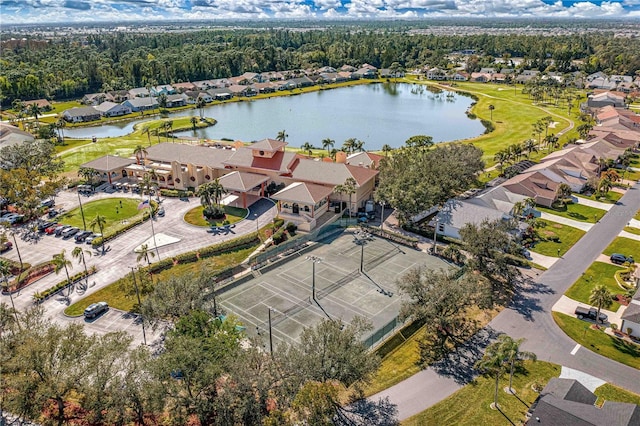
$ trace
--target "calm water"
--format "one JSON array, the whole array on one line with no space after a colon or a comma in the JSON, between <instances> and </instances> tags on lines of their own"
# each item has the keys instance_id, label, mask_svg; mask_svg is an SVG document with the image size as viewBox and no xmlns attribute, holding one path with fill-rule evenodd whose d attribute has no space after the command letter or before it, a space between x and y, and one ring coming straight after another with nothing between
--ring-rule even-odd
<instances>
[{"instance_id":1,"label":"calm water","mask_svg":"<svg viewBox=\"0 0 640 426\"><path fill-rule=\"evenodd\" d=\"M421 134L432 136L435 142L449 141L474 137L483 133L484 129L479 120L469 120L464 113L474 100L451 92L432 93L420 85L400 84L376 84L356 86L315 92L300 95L208 106L205 110L205 116L214 118L218 121L215 126L200 130L183 132L176 135L215 139L225 138L246 141L256 141L267 137L275 138L280 130L286 130L290 145L299 146L306 142L321 148L321 141L326 138L334 139L338 149L347 138L356 138L365 142L364 149L378 150L385 144L395 147L401 146L411 136ZM65 129L65 136L80 138L100 138L121 136L133 131L136 121L96 127L71 129ZM198 116L200 111L195 109L171 114L170 117Z\"/></svg>"}]
</instances>

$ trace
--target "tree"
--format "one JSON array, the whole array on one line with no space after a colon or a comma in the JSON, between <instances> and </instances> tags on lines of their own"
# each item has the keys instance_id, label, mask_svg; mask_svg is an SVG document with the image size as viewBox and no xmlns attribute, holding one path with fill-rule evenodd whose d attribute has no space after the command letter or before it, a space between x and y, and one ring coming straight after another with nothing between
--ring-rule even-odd
<instances>
[{"instance_id":1,"label":"tree","mask_svg":"<svg viewBox=\"0 0 640 426\"><path fill-rule=\"evenodd\" d=\"M195 132L197 128L197 122L198 122L197 118L194 116L190 118L190 123L191 121L193 131Z\"/></svg>"},{"instance_id":2,"label":"tree","mask_svg":"<svg viewBox=\"0 0 640 426\"><path fill-rule=\"evenodd\" d=\"M492 116L493 112L495 108L495 106L491 104L488 107L488 108L490 112L490 120L493 121Z\"/></svg>"},{"instance_id":3,"label":"tree","mask_svg":"<svg viewBox=\"0 0 640 426\"><path fill-rule=\"evenodd\" d=\"M603 196L605 195L612 189L613 185L611 180L607 177L602 177L598 182L598 184L597 193Z\"/></svg>"},{"instance_id":4,"label":"tree","mask_svg":"<svg viewBox=\"0 0 640 426\"><path fill-rule=\"evenodd\" d=\"M365 142L359 139L354 142L353 147L354 152L357 151L364 152L364 148Z\"/></svg>"},{"instance_id":5,"label":"tree","mask_svg":"<svg viewBox=\"0 0 640 426\"><path fill-rule=\"evenodd\" d=\"M224 210L220 206L220 202L222 197L226 192L223 186L220 183L218 178L213 181L200 186L195 194L200 197L201 203L204 208L204 216L211 218L220 217L224 214Z\"/></svg>"},{"instance_id":6,"label":"tree","mask_svg":"<svg viewBox=\"0 0 640 426\"><path fill-rule=\"evenodd\" d=\"M166 138L167 142L168 142L173 126L173 120L167 120L164 124ZM172 138L173 140L173 136L172 134Z\"/></svg>"},{"instance_id":7,"label":"tree","mask_svg":"<svg viewBox=\"0 0 640 426\"><path fill-rule=\"evenodd\" d=\"M149 265L151 264L150 259L151 258L155 257L155 253L153 251L149 251L148 246L148 244L143 244L140 246L140 250L136 258L136 262L138 262L138 263L143 260L147 262L148 266Z\"/></svg>"},{"instance_id":8,"label":"tree","mask_svg":"<svg viewBox=\"0 0 640 426\"><path fill-rule=\"evenodd\" d=\"M538 152L536 140L529 138L523 142L523 146L522 147L527 153L527 159L529 159L532 152Z\"/></svg>"},{"instance_id":9,"label":"tree","mask_svg":"<svg viewBox=\"0 0 640 426\"><path fill-rule=\"evenodd\" d=\"M105 250L104 227L105 226L107 221L105 217L99 214L98 213L90 223L89 225L94 232L95 232L95 228L98 227L100 231L102 243L101 245L102 247L102 253L104 256Z\"/></svg>"},{"instance_id":10,"label":"tree","mask_svg":"<svg viewBox=\"0 0 640 426\"><path fill-rule=\"evenodd\" d=\"M506 151L502 150L499 150L494 156L494 161L498 164L498 168L501 172L504 164L507 160L508 162L509 155Z\"/></svg>"},{"instance_id":11,"label":"tree","mask_svg":"<svg viewBox=\"0 0 640 426\"><path fill-rule=\"evenodd\" d=\"M67 284L71 285L71 282L69 274L68 269L73 267L72 262L66 258L66 250L61 250L63 251L53 256L52 262L54 265L54 270L57 276L62 269L64 269L67 279ZM70 289L69 295L72 293Z\"/></svg>"},{"instance_id":12,"label":"tree","mask_svg":"<svg viewBox=\"0 0 640 426\"><path fill-rule=\"evenodd\" d=\"M503 346L498 342L493 342L487 346L482 358L475 364L475 368L479 370L483 375L495 378L495 387L493 407L495 409L499 409L498 400L499 379L505 373L505 365L504 363L505 355L503 351Z\"/></svg>"},{"instance_id":13,"label":"tree","mask_svg":"<svg viewBox=\"0 0 640 426\"><path fill-rule=\"evenodd\" d=\"M40 107L34 102L29 105L28 109L28 113L32 116L33 116L36 122L36 125L39 126L39 115L40 115L42 111Z\"/></svg>"},{"instance_id":14,"label":"tree","mask_svg":"<svg viewBox=\"0 0 640 426\"><path fill-rule=\"evenodd\" d=\"M148 143L150 147L152 145L151 143L150 134L150 130L149 126L145 126L141 132L142 135L146 134L148 139Z\"/></svg>"},{"instance_id":15,"label":"tree","mask_svg":"<svg viewBox=\"0 0 640 426\"><path fill-rule=\"evenodd\" d=\"M322 140L322 147L327 150L328 155L330 155L330 149L334 147L335 143L335 140L328 138L326 138Z\"/></svg>"},{"instance_id":16,"label":"tree","mask_svg":"<svg viewBox=\"0 0 640 426\"><path fill-rule=\"evenodd\" d=\"M58 130L61 143L64 144L64 129L66 126L66 120L64 120L61 116L56 122L56 127Z\"/></svg>"},{"instance_id":17,"label":"tree","mask_svg":"<svg viewBox=\"0 0 640 426\"><path fill-rule=\"evenodd\" d=\"M2 280L2 289L6 291L9 294L13 312L15 318L16 324L19 324L17 313L14 302L13 295L13 291L9 287L8 283L8 279L11 274L12 269L10 264L8 260L0 258L0 276Z\"/></svg>"},{"instance_id":18,"label":"tree","mask_svg":"<svg viewBox=\"0 0 640 426\"><path fill-rule=\"evenodd\" d=\"M200 119L203 120L204 118L204 107L207 105L205 99L199 96L196 102L196 108L200 109L199 110Z\"/></svg>"},{"instance_id":19,"label":"tree","mask_svg":"<svg viewBox=\"0 0 640 426\"><path fill-rule=\"evenodd\" d=\"M458 345L469 339L478 330L478 323L466 312L477 304L484 304L483 300L486 286L486 281L472 275L465 275L458 277L454 271L434 270L424 267L417 267L410 270L396 281L401 293L406 297L402 303L399 316L402 319L410 318L415 321L420 321L426 324L424 337L420 340L420 360L423 365L427 365L440 359Z\"/></svg>"},{"instance_id":20,"label":"tree","mask_svg":"<svg viewBox=\"0 0 640 426\"><path fill-rule=\"evenodd\" d=\"M588 138L589 134L593 127L593 125L589 123L584 123L580 125L579 125L576 130L577 130L581 138L586 140Z\"/></svg>"},{"instance_id":21,"label":"tree","mask_svg":"<svg viewBox=\"0 0 640 426\"><path fill-rule=\"evenodd\" d=\"M285 142L288 135L284 129L280 131L279 131L276 137L276 140L283 142Z\"/></svg>"},{"instance_id":22,"label":"tree","mask_svg":"<svg viewBox=\"0 0 640 426\"><path fill-rule=\"evenodd\" d=\"M341 148L346 153L350 154L352 153L354 149L354 145L356 144L356 138L350 138L346 140L345 140Z\"/></svg>"},{"instance_id":23,"label":"tree","mask_svg":"<svg viewBox=\"0 0 640 426\"><path fill-rule=\"evenodd\" d=\"M388 154L394 149L388 144L384 144L381 149L384 154L385 157L388 157Z\"/></svg>"},{"instance_id":24,"label":"tree","mask_svg":"<svg viewBox=\"0 0 640 426\"><path fill-rule=\"evenodd\" d=\"M566 199L568 199L571 197L572 193L571 187L567 184L566 183L562 183L558 186L557 193L557 198L564 204Z\"/></svg>"},{"instance_id":25,"label":"tree","mask_svg":"<svg viewBox=\"0 0 640 426\"><path fill-rule=\"evenodd\" d=\"M503 354L505 364L509 365L509 385L508 389L510 393L515 393L512 387L512 381L515 367L521 364L525 360L536 360L537 356L533 352L520 351L520 346L526 339L514 339L507 335L503 334L498 337L497 343L501 346L500 352Z\"/></svg>"},{"instance_id":26,"label":"tree","mask_svg":"<svg viewBox=\"0 0 640 426\"><path fill-rule=\"evenodd\" d=\"M380 172L379 176L380 182L377 191L382 199L387 200L395 209L401 224L407 223L410 218L437 205L441 205L451 198L465 191L476 184L478 174L485 168L482 159L482 151L472 145L464 144L449 144L428 150L420 148L404 148L395 150L393 156L381 160L379 168Z\"/></svg>"},{"instance_id":27,"label":"tree","mask_svg":"<svg viewBox=\"0 0 640 426\"><path fill-rule=\"evenodd\" d=\"M406 147L413 148L428 148L434 145L433 139L431 136L423 135L415 135L406 140L405 143Z\"/></svg>"},{"instance_id":28,"label":"tree","mask_svg":"<svg viewBox=\"0 0 640 426\"><path fill-rule=\"evenodd\" d=\"M144 165L146 158L148 154L146 148L141 145L137 145L134 150L133 153L135 155L138 166L141 162L142 159Z\"/></svg>"},{"instance_id":29,"label":"tree","mask_svg":"<svg viewBox=\"0 0 640 426\"><path fill-rule=\"evenodd\" d=\"M167 96L165 93L161 93L157 98L158 103L159 107L163 109L167 108Z\"/></svg>"},{"instance_id":30,"label":"tree","mask_svg":"<svg viewBox=\"0 0 640 426\"><path fill-rule=\"evenodd\" d=\"M597 307L596 325L600 318L600 312L602 308L606 308L610 307L613 301L613 295L604 285L600 284L594 288L590 294L589 299L589 303Z\"/></svg>"},{"instance_id":31,"label":"tree","mask_svg":"<svg viewBox=\"0 0 640 426\"><path fill-rule=\"evenodd\" d=\"M86 258L85 256L87 255L91 256L91 252L87 250L84 250L80 247L75 247L72 252L72 257L78 259L78 263L82 263L84 267L85 273L85 278L87 285L88 283L89 276L86 262Z\"/></svg>"},{"instance_id":32,"label":"tree","mask_svg":"<svg viewBox=\"0 0 640 426\"><path fill-rule=\"evenodd\" d=\"M349 195L349 216L353 216L354 213L352 203L352 195L356 193L358 188L358 187L357 183L355 179L351 177L350 177L345 180L345 181L343 185L344 193Z\"/></svg>"},{"instance_id":33,"label":"tree","mask_svg":"<svg viewBox=\"0 0 640 426\"><path fill-rule=\"evenodd\" d=\"M307 152L309 157L310 156L312 155L312 150L314 149L313 145L308 142L306 142L301 146L301 150Z\"/></svg>"}]
</instances>

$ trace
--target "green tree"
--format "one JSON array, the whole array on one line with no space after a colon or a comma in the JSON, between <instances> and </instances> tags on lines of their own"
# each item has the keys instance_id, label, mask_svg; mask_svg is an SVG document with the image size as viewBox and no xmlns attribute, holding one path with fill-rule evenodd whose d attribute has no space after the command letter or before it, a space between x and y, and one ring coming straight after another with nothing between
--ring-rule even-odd
<instances>
[{"instance_id":1,"label":"green tree","mask_svg":"<svg viewBox=\"0 0 640 426\"><path fill-rule=\"evenodd\" d=\"M354 150L354 146L357 142L356 138L350 138L346 140L345 140L341 148L342 150L343 151L349 154L351 154Z\"/></svg>"},{"instance_id":2,"label":"green tree","mask_svg":"<svg viewBox=\"0 0 640 426\"><path fill-rule=\"evenodd\" d=\"M198 97L196 104L196 108L200 109L199 110L200 119L203 120L204 118L204 107L206 106L206 102L203 97Z\"/></svg>"},{"instance_id":3,"label":"green tree","mask_svg":"<svg viewBox=\"0 0 640 426\"><path fill-rule=\"evenodd\" d=\"M150 137L151 137L150 133L150 129L149 126L146 126L142 129L141 134L145 134L147 135L148 141L149 146L152 146L151 141Z\"/></svg>"},{"instance_id":4,"label":"green tree","mask_svg":"<svg viewBox=\"0 0 640 426\"><path fill-rule=\"evenodd\" d=\"M143 244L140 246L140 250L136 258L136 262L140 263L141 261L145 261L149 265L151 264L150 259L156 256L154 252L149 250L148 248L148 244Z\"/></svg>"},{"instance_id":5,"label":"green tree","mask_svg":"<svg viewBox=\"0 0 640 426\"><path fill-rule=\"evenodd\" d=\"M503 347L500 342L494 342L487 346L482 358L475 364L475 368L482 374L486 376L495 378L495 383L494 400L493 405L495 409L499 409L498 400L499 378L505 373L505 366L504 362L505 358L505 354L503 351Z\"/></svg>"},{"instance_id":6,"label":"green tree","mask_svg":"<svg viewBox=\"0 0 640 426\"><path fill-rule=\"evenodd\" d=\"M384 154L385 157L388 157L388 154L394 149L388 144L384 144L381 149Z\"/></svg>"},{"instance_id":7,"label":"green tree","mask_svg":"<svg viewBox=\"0 0 640 426\"><path fill-rule=\"evenodd\" d=\"M106 224L106 219L103 215L97 214L92 220L89 225L94 233L97 226L100 231L101 236L102 244L101 242L102 249L102 253L104 256L105 250L104 225L105 226Z\"/></svg>"},{"instance_id":8,"label":"green tree","mask_svg":"<svg viewBox=\"0 0 640 426\"><path fill-rule=\"evenodd\" d=\"M17 311L15 307L13 296L13 291L10 289L9 284L8 277L12 275L11 273L12 269L9 261L3 258L0 258L0 275L2 282L2 289L8 293L9 295L16 323L19 324L18 316L17 315Z\"/></svg>"},{"instance_id":9,"label":"green tree","mask_svg":"<svg viewBox=\"0 0 640 426\"><path fill-rule=\"evenodd\" d=\"M146 157L148 154L148 152L145 147L141 145L137 145L134 149L133 153L136 158L136 161L138 165L142 162L145 163Z\"/></svg>"},{"instance_id":10,"label":"green tree","mask_svg":"<svg viewBox=\"0 0 640 426\"><path fill-rule=\"evenodd\" d=\"M588 137L593 127L593 125L589 123L583 123L576 128L581 138L586 140Z\"/></svg>"},{"instance_id":11,"label":"green tree","mask_svg":"<svg viewBox=\"0 0 640 426\"><path fill-rule=\"evenodd\" d=\"M503 355L505 364L507 364L509 368L509 385L508 389L510 393L515 393L512 387L512 381L515 369L517 366L521 365L524 360L531 360L535 361L537 357L535 353L520 350L520 347L525 340L526 339L514 339L507 335L503 334L498 337L497 342L501 346L500 351Z\"/></svg>"},{"instance_id":12,"label":"green tree","mask_svg":"<svg viewBox=\"0 0 640 426\"><path fill-rule=\"evenodd\" d=\"M306 142L301 146L301 150L307 153L309 157L311 156L313 152L312 150L314 149L313 145L308 142Z\"/></svg>"},{"instance_id":13,"label":"green tree","mask_svg":"<svg viewBox=\"0 0 640 426\"><path fill-rule=\"evenodd\" d=\"M433 139L431 136L421 135L416 135L411 137L405 141L405 146L411 148L428 148L434 145Z\"/></svg>"},{"instance_id":14,"label":"green tree","mask_svg":"<svg viewBox=\"0 0 640 426\"><path fill-rule=\"evenodd\" d=\"M33 116L36 122L36 125L39 126L39 117L42 112L41 108L35 103L33 103L29 105L28 109L28 113L32 116Z\"/></svg>"},{"instance_id":15,"label":"green tree","mask_svg":"<svg viewBox=\"0 0 640 426\"><path fill-rule=\"evenodd\" d=\"M557 193L557 198L562 202L563 206L566 202L565 200L569 199L571 197L572 193L571 187L567 184L566 183L562 183L558 186Z\"/></svg>"},{"instance_id":16,"label":"green tree","mask_svg":"<svg viewBox=\"0 0 640 426\"><path fill-rule=\"evenodd\" d=\"M613 301L613 295L604 285L600 284L594 288L590 294L589 299L589 303L597 307L597 316L596 323L598 323L600 316L600 312L602 308L606 308L610 307Z\"/></svg>"},{"instance_id":17,"label":"green tree","mask_svg":"<svg viewBox=\"0 0 640 426\"><path fill-rule=\"evenodd\" d=\"M71 285L71 282L69 274L68 269L73 267L72 262L66 258L66 250L62 250L60 253L53 255L53 259L52 261L54 265L54 270L57 276L60 271L64 269L67 279L67 283ZM71 286L70 288L69 296L71 293Z\"/></svg>"},{"instance_id":18,"label":"green tree","mask_svg":"<svg viewBox=\"0 0 640 426\"><path fill-rule=\"evenodd\" d=\"M276 140L280 141L285 142L288 135L284 129L280 131L279 131L276 137Z\"/></svg>"},{"instance_id":19,"label":"green tree","mask_svg":"<svg viewBox=\"0 0 640 426\"><path fill-rule=\"evenodd\" d=\"M328 155L330 155L330 149L334 147L335 143L335 140L328 138L326 138L322 140L322 147L327 150Z\"/></svg>"},{"instance_id":20,"label":"green tree","mask_svg":"<svg viewBox=\"0 0 640 426\"><path fill-rule=\"evenodd\" d=\"M87 250L84 250L80 247L75 247L72 252L72 257L78 259L78 264L82 263L84 267L85 273L85 280L88 285L88 283L89 276L86 262L86 255L91 256L91 252Z\"/></svg>"},{"instance_id":21,"label":"green tree","mask_svg":"<svg viewBox=\"0 0 640 426\"><path fill-rule=\"evenodd\" d=\"M488 107L488 108L490 112L490 120L493 121L492 114L493 116L493 110L494 112L495 106L491 104Z\"/></svg>"},{"instance_id":22,"label":"green tree","mask_svg":"<svg viewBox=\"0 0 640 426\"><path fill-rule=\"evenodd\" d=\"M195 132L197 129L197 123L198 121L196 117L195 116L190 118L190 121L192 125L192 130Z\"/></svg>"}]
</instances>

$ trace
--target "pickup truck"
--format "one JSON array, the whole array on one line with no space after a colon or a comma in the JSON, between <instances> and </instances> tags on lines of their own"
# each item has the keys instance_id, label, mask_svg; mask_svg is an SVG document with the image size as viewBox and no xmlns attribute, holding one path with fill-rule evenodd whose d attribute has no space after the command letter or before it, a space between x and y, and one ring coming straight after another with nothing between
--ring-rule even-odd
<instances>
[{"instance_id":1,"label":"pickup truck","mask_svg":"<svg viewBox=\"0 0 640 426\"><path fill-rule=\"evenodd\" d=\"M589 319L595 321L597 314L597 309L592 307L588 308L580 307L580 306L576 308L575 313L578 319ZM608 316L601 312L599 318L600 322L604 323L608 320Z\"/></svg>"}]
</instances>

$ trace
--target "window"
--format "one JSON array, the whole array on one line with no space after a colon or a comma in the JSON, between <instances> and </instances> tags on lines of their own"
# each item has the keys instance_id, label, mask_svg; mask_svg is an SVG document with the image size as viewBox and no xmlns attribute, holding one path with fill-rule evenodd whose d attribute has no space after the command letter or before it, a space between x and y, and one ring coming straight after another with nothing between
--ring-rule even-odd
<instances>
[{"instance_id":1,"label":"window","mask_svg":"<svg viewBox=\"0 0 640 426\"><path fill-rule=\"evenodd\" d=\"M445 229L445 224L441 223L438 226L438 232L443 233L444 233Z\"/></svg>"}]
</instances>

